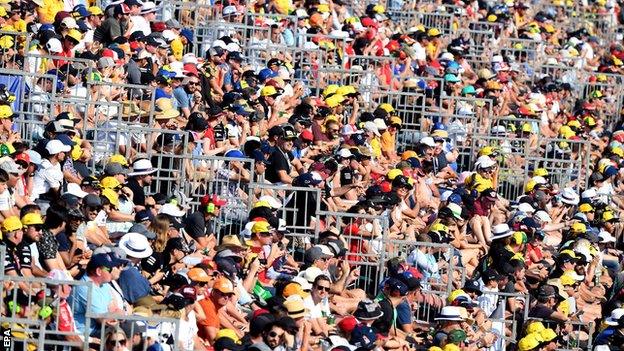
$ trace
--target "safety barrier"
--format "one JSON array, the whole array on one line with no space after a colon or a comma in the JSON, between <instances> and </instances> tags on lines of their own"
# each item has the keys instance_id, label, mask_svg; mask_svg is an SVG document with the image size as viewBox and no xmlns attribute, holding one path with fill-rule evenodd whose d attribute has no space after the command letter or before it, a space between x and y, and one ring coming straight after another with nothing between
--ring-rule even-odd
<instances>
[{"instance_id":1,"label":"safety barrier","mask_svg":"<svg viewBox=\"0 0 624 351\"><path fill-rule=\"evenodd\" d=\"M439 291L424 289L422 289L413 306L414 316L414 322L421 327L428 329L436 324L435 319L446 303L446 299L449 293L445 291Z\"/></svg>"},{"instance_id":2,"label":"safety barrier","mask_svg":"<svg viewBox=\"0 0 624 351\"><path fill-rule=\"evenodd\" d=\"M325 207L323 200L321 189L317 188L296 187L280 185L274 185L258 183L254 183L249 185L249 197L257 201L262 196L270 195L282 203L282 207L277 211L277 216L286 221L286 229L290 232L287 236L290 240L289 245L287 247L289 252L294 255L300 255L312 242L315 237L321 209Z\"/></svg>"},{"instance_id":3,"label":"safety barrier","mask_svg":"<svg viewBox=\"0 0 624 351\"><path fill-rule=\"evenodd\" d=\"M30 49L31 38L27 33L12 31L0 30L0 48L1 52L0 57L0 69L7 69L24 70L24 61L23 57Z\"/></svg>"},{"instance_id":4,"label":"safety barrier","mask_svg":"<svg viewBox=\"0 0 624 351\"><path fill-rule=\"evenodd\" d=\"M576 321L559 322L551 320L530 317L530 320L539 321L552 328L562 337L558 342L559 346L556 350L561 351L592 350L593 348L593 338L596 326L594 322L589 322L585 323Z\"/></svg>"},{"instance_id":5,"label":"safety barrier","mask_svg":"<svg viewBox=\"0 0 624 351\"><path fill-rule=\"evenodd\" d=\"M360 267L359 279L355 283L357 287L363 289L367 292L375 295L382 279L387 250L387 245L384 239L389 230L388 217L375 214L320 211L316 214L315 238L318 238L320 233L328 230L340 233L345 242L345 246L347 250L345 259L354 267Z\"/></svg>"},{"instance_id":6,"label":"safety barrier","mask_svg":"<svg viewBox=\"0 0 624 351\"><path fill-rule=\"evenodd\" d=\"M115 343L111 341L118 339L110 337L122 332L125 336L125 347L130 350L146 350L156 344L166 350L188 350L194 335L189 335L187 331L186 326L179 315L187 312L173 311L165 311L168 317L160 316L127 315L109 314L105 316L95 315L89 315L90 318L105 318L114 321L112 325L100 325L96 332L97 338L101 341L97 349L101 351L108 350Z\"/></svg>"},{"instance_id":7,"label":"safety barrier","mask_svg":"<svg viewBox=\"0 0 624 351\"><path fill-rule=\"evenodd\" d=\"M422 280L423 288L432 291L443 291L449 294L453 289L453 282L462 280L461 274L457 279L453 276L456 272L455 267L460 263L453 247L449 244L429 243L418 242L413 240L402 240L390 239L389 237L383 240L387 258L400 257L404 258L410 265L416 266L424 276Z\"/></svg>"},{"instance_id":8,"label":"safety barrier","mask_svg":"<svg viewBox=\"0 0 624 351\"><path fill-rule=\"evenodd\" d=\"M528 316L530 304L530 295L521 293L511 293L484 291L482 296L477 299L481 307L485 307L481 304L481 300L486 301L490 299L494 295L497 302L495 308L488 317L493 324L492 329L496 331L501 341L510 342L515 342L522 331L518 329L527 318Z\"/></svg>"},{"instance_id":9,"label":"safety barrier","mask_svg":"<svg viewBox=\"0 0 624 351\"><path fill-rule=\"evenodd\" d=\"M244 24L221 21L207 21L200 24L194 28L194 40L195 54L199 57L205 56L205 52L209 49L214 41L224 36L228 35L239 42L241 53L248 56L246 50L255 47L263 47L270 42L271 28Z\"/></svg>"}]
</instances>

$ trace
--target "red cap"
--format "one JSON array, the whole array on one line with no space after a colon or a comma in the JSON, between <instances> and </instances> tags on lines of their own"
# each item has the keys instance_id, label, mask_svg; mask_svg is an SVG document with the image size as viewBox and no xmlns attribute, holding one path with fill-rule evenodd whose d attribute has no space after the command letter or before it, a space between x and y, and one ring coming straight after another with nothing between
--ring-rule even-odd
<instances>
[{"instance_id":1,"label":"red cap","mask_svg":"<svg viewBox=\"0 0 624 351\"><path fill-rule=\"evenodd\" d=\"M179 292L186 298L194 300L196 300L197 296L197 293L196 288L190 285L186 285L181 288Z\"/></svg>"},{"instance_id":2,"label":"red cap","mask_svg":"<svg viewBox=\"0 0 624 351\"><path fill-rule=\"evenodd\" d=\"M211 203L217 206L223 206L227 204L227 200L218 198L218 195L214 194L215 195L207 195L203 196L200 200L200 205L204 207Z\"/></svg>"},{"instance_id":3,"label":"red cap","mask_svg":"<svg viewBox=\"0 0 624 351\"><path fill-rule=\"evenodd\" d=\"M359 231L359 227L357 224L353 223L345 227L344 234L347 235L358 235Z\"/></svg>"},{"instance_id":4,"label":"red cap","mask_svg":"<svg viewBox=\"0 0 624 351\"><path fill-rule=\"evenodd\" d=\"M430 67L437 69L441 69L442 67L438 60L432 60L429 64Z\"/></svg>"},{"instance_id":5,"label":"red cap","mask_svg":"<svg viewBox=\"0 0 624 351\"><path fill-rule=\"evenodd\" d=\"M18 154L15 157L15 161L22 161L28 164L30 164L30 158L28 154L23 152Z\"/></svg>"},{"instance_id":6,"label":"red cap","mask_svg":"<svg viewBox=\"0 0 624 351\"><path fill-rule=\"evenodd\" d=\"M390 52L397 51L400 49L400 43L396 40L391 40L386 46L386 47Z\"/></svg>"},{"instance_id":7,"label":"red cap","mask_svg":"<svg viewBox=\"0 0 624 351\"><path fill-rule=\"evenodd\" d=\"M161 22L154 22L153 24L152 22L151 28L153 32L160 32L164 31L167 27L166 27L165 23Z\"/></svg>"},{"instance_id":8,"label":"red cap","mask_svg":"<svg viewBox=\"0 0 624 351\"><path fill-rule=\"evenodd\" d=\"M302 140L312 142L314 139L313 134L310 130L304 129L300 134L299 136Z\"/></svg>"},{"instance_id":9,"label":"red cap","mask_svg":"<svg viewBox=\"0 0 624 351\"><path fill-rule=\"evenodd\" d=\"M379 184L381 191L385 193L389 193L392 189L392 187L391 183L387 181L384 181Z\"/></svg>"},{"instance_id":10,"label":"red cap","mask_svg":"<svg viewBox=\"0 0 624 351\"><path fill-rule=\"evenodd\" d=\"M345 334L350 335L357 325L358 323L357 319L353 316L347 316L341 320L337 324L338 328Z\"/></svg>"},{"instance_id":11,"label":"red cap","mask_svg":"<svg viewBox=\"0 0 624 351\"><path fill-rule=\"evenodd\" d=\"M183 71L186 75L190 75L198 77L199 75L199 73L196 66L195 65L191 63L184 64Z\"/></svg>"},{"instance_id":12,"label":"red cap","mask_svg":"<svg viewBox=\"0 0 624 351\"><path fill-rule=\"evenodd\" d=\"M362 26L367 27L369 27L378 28L378 24L372 19L368 17L365 17L361 19L361 22Z\"/></svg>"},{"instance_id":13,"label":"red cap","mask_svg":"<svg viewBox=\"0 0 624 351\"><path fill-rule=\"evenodd\" d=\"M113 59L114 61L116 58L116 54L113 50L109 49L104 49L101 54L103 58L104 57L109 57Z\"/></svg>"},{"instance_id":14,"label":"red cap","mask_svg":"<svg viewBox=\"0 0 624 351\"><path fill-rule=\"evenodd\" d=\"M252 319L256 318L261 315L267 314L271 313L268 310L264 309L257 309L259 310L255 310L252 314Z\"/></svg>"}]
</instances>

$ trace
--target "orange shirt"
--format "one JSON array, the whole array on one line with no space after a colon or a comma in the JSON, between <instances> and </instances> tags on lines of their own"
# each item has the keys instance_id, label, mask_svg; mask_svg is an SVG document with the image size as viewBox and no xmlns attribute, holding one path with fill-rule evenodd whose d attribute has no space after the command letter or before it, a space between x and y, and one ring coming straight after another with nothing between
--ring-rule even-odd
<instances>
[{"instance_id":1,"label":"orange shirt","mask_svg":"<svg viewBox=\"0 0 624 351\"><path fill-rule=\"evenodd\" d=\"M209 297L207 297L199 301L199 303L207 319L198 322L198 326L203 327L213 327L219 330L220 326L219 319L217 315L217 309L216 307ZM200 327L200 332L202 329Z\"/></svg>"}]
</instances>

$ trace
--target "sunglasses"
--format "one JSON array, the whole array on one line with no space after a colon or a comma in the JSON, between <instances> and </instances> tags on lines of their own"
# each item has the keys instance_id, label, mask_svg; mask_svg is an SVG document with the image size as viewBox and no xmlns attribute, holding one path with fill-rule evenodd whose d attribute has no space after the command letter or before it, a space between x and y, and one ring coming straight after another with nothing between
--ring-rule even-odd
<instances>
[{"instance_id":1,"label":"sunglasses","mask_svg":"<svg viewBox=\"0 0 624 351\"><path fill-rule=\"evenodd\" d=\"M109 340L106 342L110 345L114 345L117 344L122 345L126 345L126 339L121 339L119 340Z\"/></svg>"},{"instance_id":2,"label":"sunglasses","mask_svg":"<svg viewBox=\"0 0 624 351\"><path fill-rule=\"evenodd\" d=\"M188 82L187 85L192 86L190 85L196 86L201 84L199 82L195 82L191 81L192 82Z\"/></svg>"},{"instance_id":3,"label":"sunglasses","mask_svg":"<svg viewBox=\"0 0 624 351\"><path fill-rule=\"evenodd\" d=\"M282 337L283 335L283 333L279 334L276 332L272 331L267 334L271 337L275 338L276 337Z\"/></svg>"},{"instance_id":4,"label":"sunglasses","mask_svg":"<svg viewBox=\"0 0 624 351\"><path fill-rule=\"evenodd\" d=\"M331 288L328 286L316 286L315 288L319 291L324 291L329 292Z\"/></svg>"},{"instance_id":5,"label":"sunglasses","mask_svg":"<svg viewBox=\"0 0 624 351\"><path fill-rule=\"evenodd\" d=\"M268 237L273 235L269 232L259 232L258 235L264 237Z\"/></svg>"},{"instance_id":6,"label":"sunglasses","mask_svg":"<svg viewBox=\"0 0 624 351\"><path fill-rule=\"evenodd\" d=\"M30 227L34 228L37 231L41 231L43 230L43 226L41 225L34 225Z\"/></svg>"}]
</instances>

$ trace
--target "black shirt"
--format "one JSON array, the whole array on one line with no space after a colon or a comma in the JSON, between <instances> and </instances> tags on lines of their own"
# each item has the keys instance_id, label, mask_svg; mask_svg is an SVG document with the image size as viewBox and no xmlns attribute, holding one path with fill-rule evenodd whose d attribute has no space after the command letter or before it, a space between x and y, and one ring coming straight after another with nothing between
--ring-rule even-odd
<instances>
[{"instance_id":1,"label":"black shirt","mask_svg":"<svg viewBox=\"0 0 624 351\"><path fill-rule=\"evenodd\" d=\"M128 188L132 190L133 194L133 204L141 206L145 206L145 194L143 186L141 186L138 182L136 178L129 178L126 185Z\"/></svg>"},{"instance_id":2,"label":"black shirt","mask_svg":"<svg viewBox=\"0 0 624 351\"><path fill-rule=\"evenodd\" d=\"M288 174L290 174L292 166L290 162L295 158L290 152L283 152L279 147L270 155L269 160L272 166L267 168L265 178L272 183L276 183L281 182L280 177L279 179L278 171L284 170Z\"/></svg>"},{"instance_id":3,"label":"black shirt","mask_svg":"<svg viewBox=\"0 0 624 351\"><path fill-rule=\"evenodd\" d=\"M351 167L344 167L340 172L340 185L343 186L353 184L353 179L355 175L355 173Z\"/></svg>"},{"instance_id":4,"label":"black shirt","mask_svg":"<svg viewBox=\"0 0 624 351\"><path fill-rule=\"evenodd\" d=\"M383 314L380 318L376 319L374 323L373 321L372 327L378 334L388 335L394 323L394 315L395 311L393 306L391 302L385 295L383 299L379 301L379 305Z\"/></svg>"}]
</instances>

